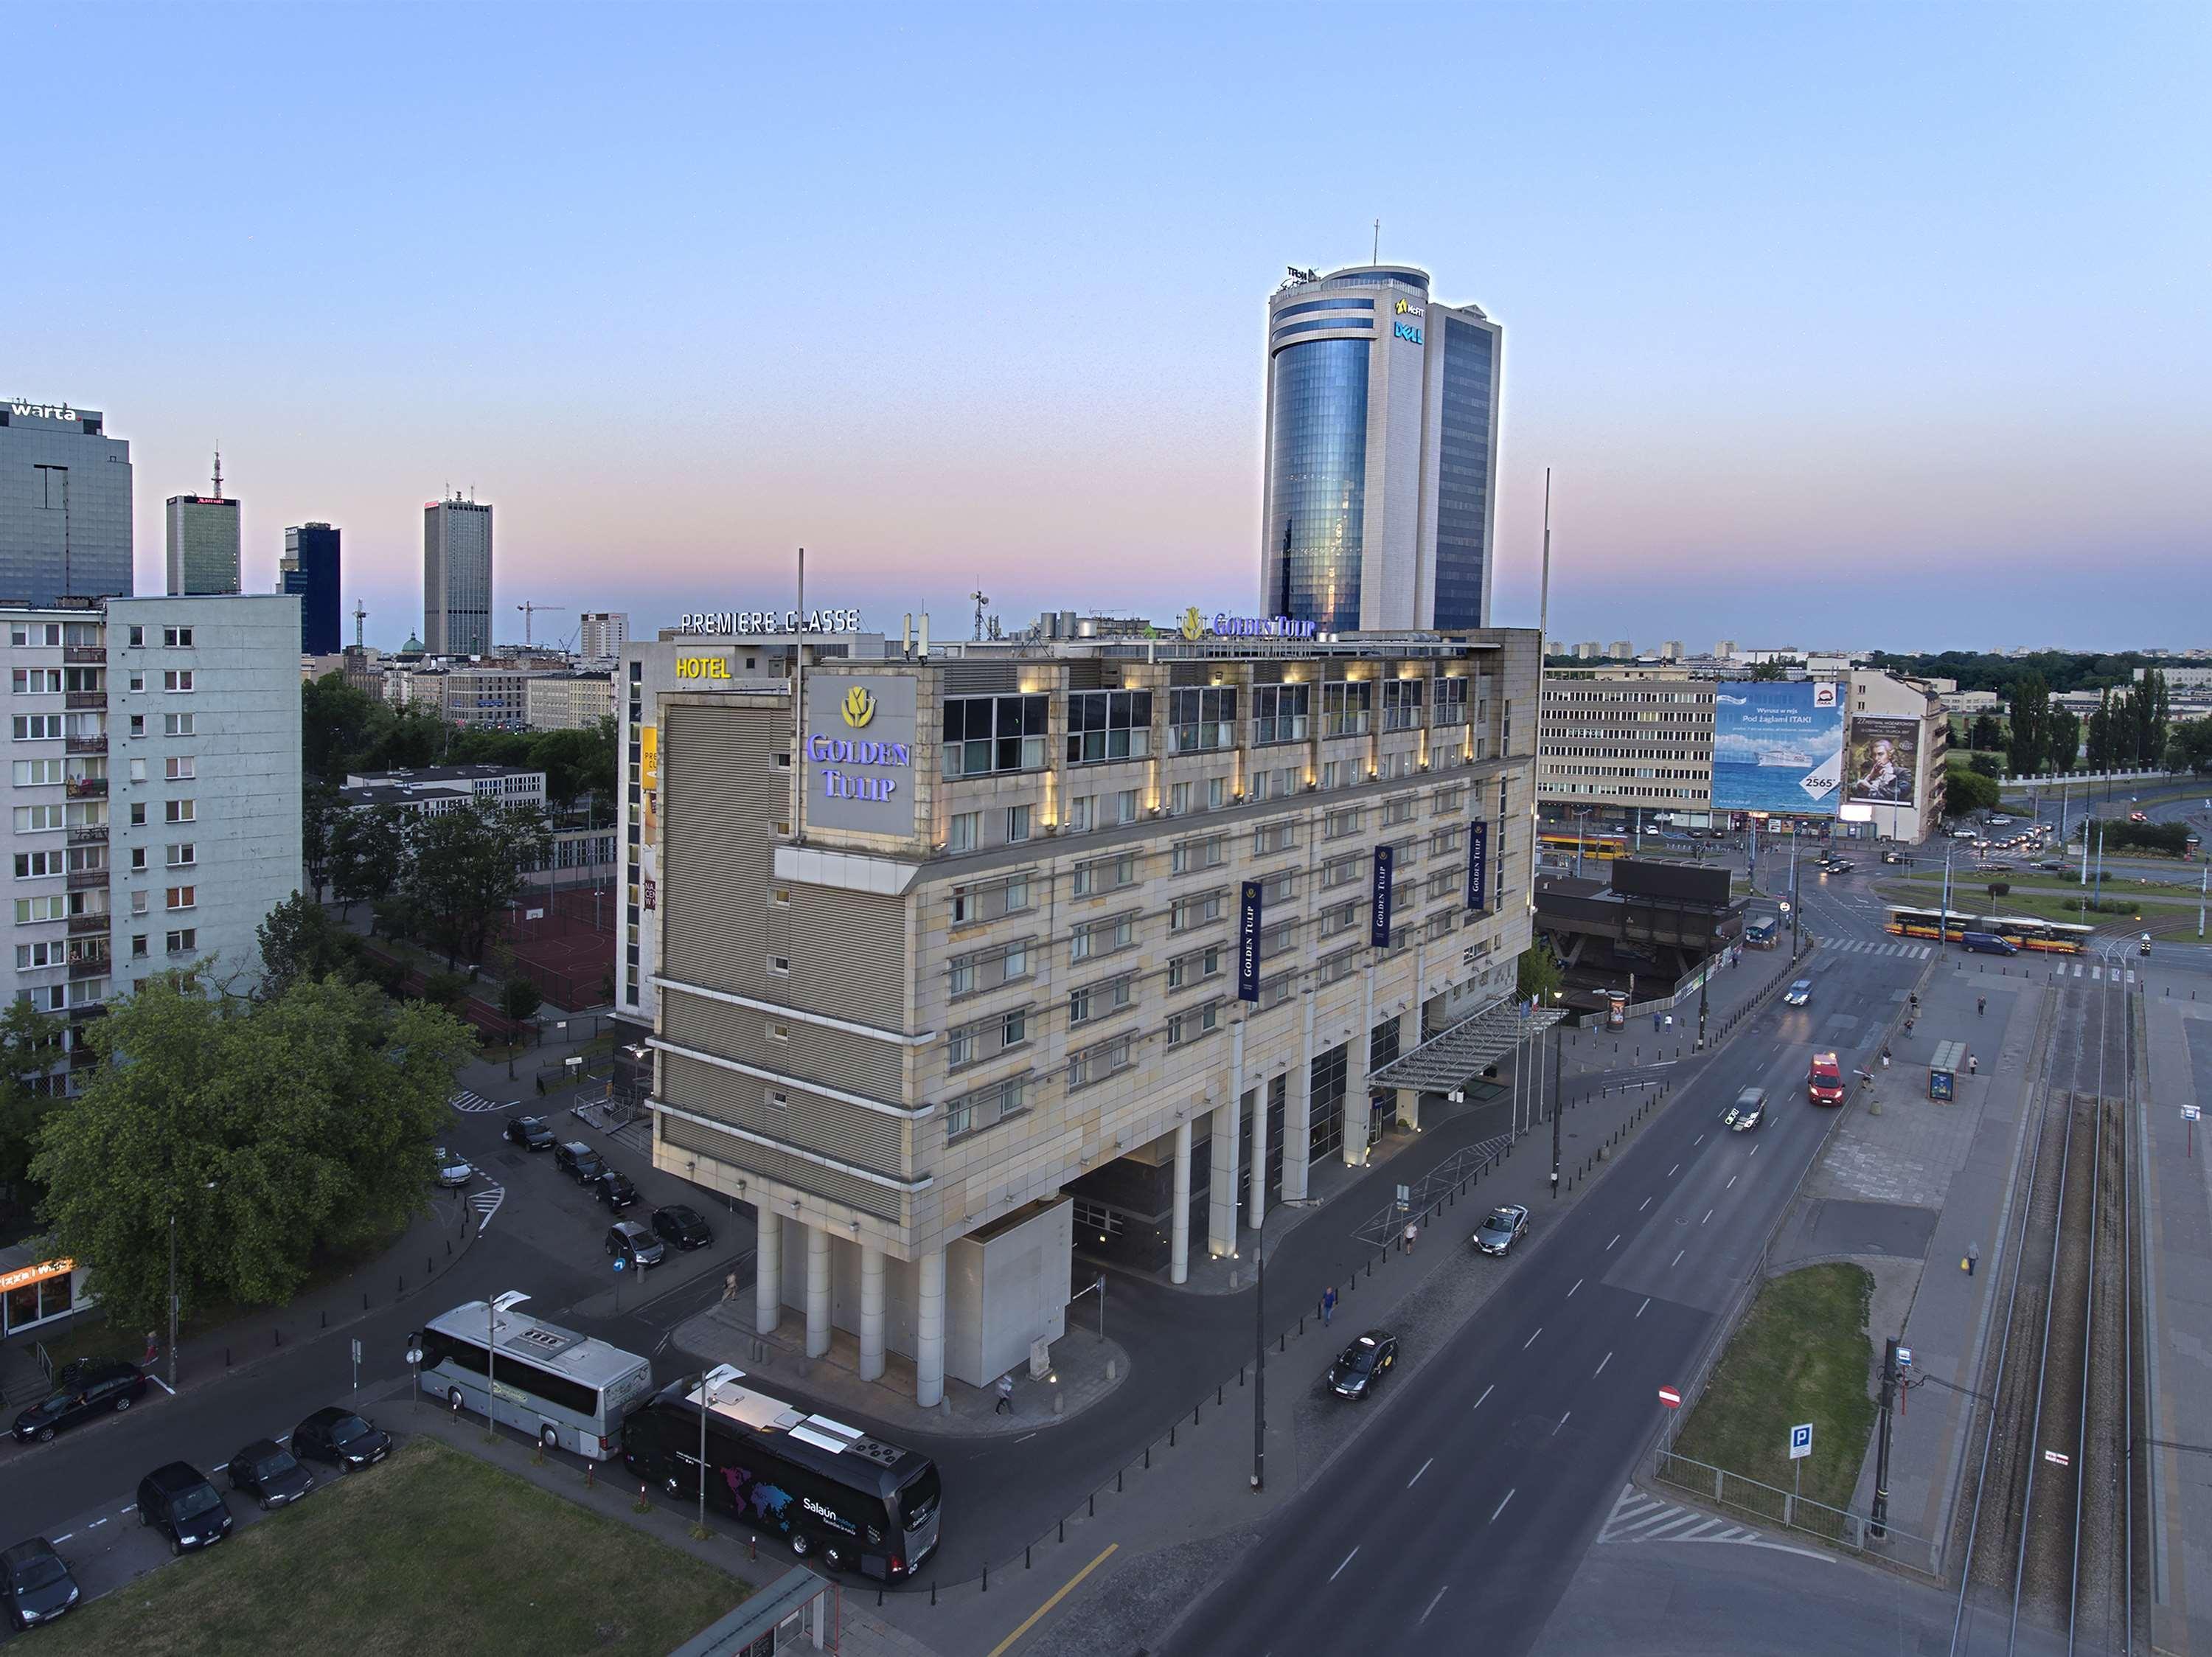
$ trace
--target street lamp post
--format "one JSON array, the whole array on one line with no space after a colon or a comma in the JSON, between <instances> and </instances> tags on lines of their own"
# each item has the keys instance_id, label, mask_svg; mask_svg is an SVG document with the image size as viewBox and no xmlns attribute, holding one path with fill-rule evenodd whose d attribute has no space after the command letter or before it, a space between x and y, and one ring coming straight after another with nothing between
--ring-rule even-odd
<instances>
[{"instance_id":1,"label":"street lamp post","mask_svg":"<svg viewBox=\"0 0 2212 1657\"><path fill-rule=\"evenodd\" d=\"M1254 1460L1250 1487L1255 1494L1264 1489L1266 1416L1265 1411L1265 1239L1263 1227L1255 1243L1256 1282L1255 1330L1255 1343L1254 1440ZM1259 1179L1265 1179L1264 1166L1259 1172ZM1266 1110L1264 1099L1258 1108Z\"/></svg>"},{"instance_id":2,"label":"street lamp post","mask_svg":"<svg viewBox=\"0 0 2212 1657\"><path fill-rule=\"evenodd\" d=\"M1790 912L1793 966L1796 963L1800 949L1799 917L1802 903L1797 863L1797 836L1794 832L1791 837L1789 886L1790 895Z\"/></svg>"},{"instance_id":3,"label":"street lamp post","mask_svg":"<svg viewBox=\"0 0 2212 1657\"><path fill-rule=\"evenodd\" d=\"M1702 1051L1706 1045L1710 979L1716 959L1715 954L1709 953L1700 980L1700 990L1698 1015L1698 1048Z\"/></svg>"},{"instance_id":4,"label":"street lamp post","mask_svg":"<svg viewBox=\"0 0 2212 1657\"><path fill-rule=\"evenodd\" d=\"M1561 1110L1563 1100L1561 1081L1562 1042L1558 1024L1554 1024L1553 1030L1553 1071L1551 1106L1553 1157L1551 1175L1551 1191L1555 1200L1559 1193L1562 1160L1561 1133L1562 1130Z\"/></svg>"}]
</instances>

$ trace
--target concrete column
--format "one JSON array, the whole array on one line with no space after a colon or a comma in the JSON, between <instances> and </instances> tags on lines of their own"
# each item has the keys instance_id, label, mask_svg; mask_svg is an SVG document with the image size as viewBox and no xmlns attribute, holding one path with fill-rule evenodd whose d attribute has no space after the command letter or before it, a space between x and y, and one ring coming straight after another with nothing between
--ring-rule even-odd
<instances>
[{"instance_id":1,"label":"concrete column","mask_svg":"<svg viewBox=\"0 0 2212 1657\"><path fill-rule=\"evenodd\" d=\"M1173 1203L1171 1234L1170 1280L1173 1284L1186 1283L1188 1276L1189 1220L1192 1175L1193 1133L1190 1121L1179 1122L1175 1133L1173 1173Z\"/></svg>"},{"instance_id":2,"label":"concrete column","mask_svg":"<svg viewBox=\"0 0 2212 1657\"><path fill-rule=\"evenodd\" d=\"M1418 1089L1401 1087L1395 1090L1396 1115L1401 1125L1416 1131L1419 1130L1419 1094Z\"/></svg>"},{"instance_id":3,"label":"concrete column","mask_svg":"<svg viewBox=\"0 0 2212 1657\"><path fill-rule=\"evenodd\" d=\"M1371 1112L1368 1090L1364 1087L1357 1089L1348 1089L1340 1105L1343 1161L1347 1167L1365 1167L1368 1163L1367 1135Z\"/></svg>"},{"instance_id":4,"label":"concrete column","mask_svg":"<svg viewBox=\"0 0 2212 1657\"><path fill-rule=\"evenodd\" d=\"M1310 992L1305 997L1302 1056L1286 1093L1283 1197L1287 1200L1303 1200L1308 1197L1312 1137L1312 1065L1314 1055L1315 999Z\"/></svg>"},{"instance_id":5,"label":"concrete column","mask_svg":"<svg viewBox=\"0 0 2212 1657\"><path fill-rule=\"evenodd\" d=\"M863 1244L860 1253L860 1289L859 1341L860 1376L864 1380L879 1380L884 1372L885 1262L882 1249Z\"/></svg>"},{"instance_id":6,"label":"concrete column","mask_svg":"<svg viewBox=\"0 0 2212 1657\"><path fill-rule=\"evenodd\" d=\"M830 1316L830 1236L825 1227L809 1225L805 1227L806 1243L806 1304L805 1351L809 1357L821 1357L829 1351L831 1337Z\"/></svg>"},{"instance_id":7,"label":"concrete column","mask_svg":"<svg viewBox=\"0 0 2212 1657\"><path fill-rule=\"evenodd\" d=\"M1374 1007L1375 957L1370 951L1364 974L1360 1025L1353 1038L1354 1049L1347 1057L1347 1089L1341 1105L1341 1159L1346 1167L1364 1167L1367 1163L1367 1135Z\"/></svg>"},{"instance_id":8,"label":"concrete column","mask_svg":"<svg viewBox=\"0 0 2212 1657\"><path fill-rule=\"evenodd\" d=\"M1226 1081L1227 1099L1211 1112L1212 1158L1209 1190L1209 1252L1214 1258L1233 1256L1237 1251L1237 1216L1241 1195L1238 1120L1244 1041L1244 1020L1239 1016L1233 1028L1231 1067Z\"/></svg>"},{"instance_id":9,"label":"concrete column","mask_svg":"<svg viewBox=\"0 0 2212 1657\"><path fill-rule=\"evenodd\" d=\"M763 1335L775 1331L779 1325L781 1312L781 1259L783 1221L764 1200L757 1211L756 1331Z\"/></svg>"},{"instance_id":10,"label":"concrete column","mask_svg":"<svg viewBox=\"0 0 2212 1657\"><path fill-rule=\"evenodd\" d=\"M1246 1224L1256 1229L1263 1224L1267 1203L1266 1184L1268 1143L1268 1086L1263 1081L1253 1090L1255 1100L1251 1138L1251 1165L1247 1173Z\"/></svg>"},{"instance_id":11,"label":"concrete column","mask_svg":"<svg viewBox=\"0 0 2212 1657\"><path fill-rule=\"evenodd\" d=\"M944 1252L939 1248L921 1254L917 1260L916 1341L915 1355L917 1405L934 1409L945 1397L944 1362L945 1303L945 1263Z\"/></svg>"}]
</instances>

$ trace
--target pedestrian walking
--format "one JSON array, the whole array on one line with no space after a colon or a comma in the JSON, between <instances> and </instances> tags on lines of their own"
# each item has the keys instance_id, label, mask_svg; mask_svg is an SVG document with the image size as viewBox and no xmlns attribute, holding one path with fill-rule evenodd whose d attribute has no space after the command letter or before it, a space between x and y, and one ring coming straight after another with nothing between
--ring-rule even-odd
<instances>
[{"instance_id":1,"label":"pedestrian walking","mask_svg":"<svg viewBox=\"0 0 2212 1657\"><path fill-rule=\"evenodd\" d=\"M994 1415L998 1413L1012 1414L1012 1401L1014 1386L1011 1373L1001 1375L996 1384L998 1396L994 1409Z\"/></svg>"},{"instance_id":2,"label":"pedestrian walking","mask_svg":"<svg viewBox=\"0 0 2212 1657\"><path fill-rule=\"evenodd\" d=\"M1970 1075L1978 1074L1978 1056L1970 1054L1968 1057L1968 1064Z\"/></svg>"},{"instance_id":3,"label":"pedestrian walking","mask_svg":"<svg viewBox=\"0 0 2212 1657\"><path fill-rule=\"evenodd\" d=\"M1978 996L1978 1015L1985 1014L1986 1006L1986 996Z\"/></svg>"},{"instance_id":4,"label":"pedestrian walking","mask_svg":"<svg viewBox=\"0 0 2212 1657\"><path fill-rule=\"evenodd\" d=\"M1403 1234L1404 1252L1409 1254L1413 1252L1418 1238L1418 1226L1415 1222L1409 1221L1405 1228Z\"/></svg>"},{"instance_id":5,"label":"pedestrian walking","mask_svg":"<svg viewBox=\"0 0 2212 1657\"><path fill-rule=\"evenodd\" d=\"M149 1366L156 1362L158 1355L158 1343L155 1331L149 1330L145 1337L143 1363Z\"/></svg>"},{"instance_id":6,"label":"pedestrian walking","mask_svg":"<svg viewBox=\"0 0 2212 1657\"><path fill-rule=\"evenodd\" d=\"M1322 1320L1325 1328L1331 1324L1337 1301L1337 1294L1333 1285L1325 1288L1321 1300Z\"/></svg>"},{"instance_id":7,"label":"pedestrian walking","mask_svg":"<svg viewBox=\"0 0 2212 1657\"><path fill-rule=\"evenodd\" d=\"M1892 1057L1890 1050L1885 1047L1881 1055L1881 1061L1883 1068L1887 1068L1891 1065Z\"/></svg>"}]
</instances>

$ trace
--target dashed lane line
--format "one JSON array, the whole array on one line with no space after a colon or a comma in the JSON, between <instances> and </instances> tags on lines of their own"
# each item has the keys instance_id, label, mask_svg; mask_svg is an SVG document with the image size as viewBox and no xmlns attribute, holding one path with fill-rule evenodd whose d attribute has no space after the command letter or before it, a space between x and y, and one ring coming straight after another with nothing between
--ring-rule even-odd
<instances>
[{"instance_id":1,"label":"dashed lane line","mask_svg":"<svg viewBox=\"0 0 2212 1657\"><path fill-rule=\"evenodd\" d=\"M1539 1326L1524 1343L1523 1349L1526 1350L1542 1332L1541 1326Z\"/></svg>"},{"instance_id":2,"label":"dashed lane line","mask_svg":"<svg viewBox=\"0 0 2212 1657\"><path fill-rule=\"evenodd\" d=\"M1484 1392L1470 1410L1479 1409L1494 1390L1494 1384L1486 1386Z\"/></svg>"},{"instance_id":3,"label":"dashed lane line","mask_svg":"<svg viewBox=\"0 0 2212 1657\"><path fill-rule=\"evenodd\" d=\"M1601 1374L1604 1369L1609 1363L1613 1352L1608 1351L1594 1373L1593 1379Z\"/></svg>"},{"instance_id":4,"label":"dashed lane line","mask_svg":"<svg viewBox=\"0 0 2212 1657\"><path fill-rule=\"evenodd\" d=\"M1679 1162L1669 1168L1668 1178L1672 1178L1678 1172L1681 1164Z\"/></svg>"},{"instance_id":5,"label":"dashed lane line","mask_svg":"<svg viewBox=\"0 0 2212 1657\"><path fill-rule=\"evenodd\" d=\"M1679 1252L1670 1263L1670 1270L1678 1264L1686 1252L1686 1249Z\"/></svg>"},{"instance_id":6,"label":"dashed lane line","mask_svg":"<svg viewBox=\"0 0 2212 1657\"><path fill-rule=\"evenodd\" d=\"M1571 1299L1583 1284L1585 1279L1577 1279L1577 1282L1570 1290L1566 1298Z\"/></svg>"},{"instance_id":7,"label":"dashed lane line","mask_svg":"<svg viewBox=\"0 0 2212 1657\"><path fill-rule=\"evenodd\" d=\"M1356 1545L1332 1574L1329 1581L1333 1582L1352 1562L1360 1549Z\"/></svg>"},{"instance_id":8,"label":"dashed lane line","mask_svg":"<svg viewBox=\"0 0 2212 1657\"><path fill-rule=\"evenodd\" d=\"M1434 1457L1424 1463L1409 1481L1407 1488L1410 1489L1419 1480L1432 1464Z\"/></svg>"},{"instance_id":9,"label":"dashed lane line","mask_svg":"<svg viewBox=\"0 0 2212 1657\"><path fill-rule=\"evenodd\" d=\"M1417 1622L1417 1627L1424 1623L1448 1590L1448 1584L1446 1587L1439 1588Z\"/></svg>"},{"instance_id":10,"label":"dashed lane line","mask_svg":"<svg viewBox=\"0 0 2212 1657\"><path fill-rule=\"evenodd\" d=\"M1516 1492L1516 1489L1510 1489L1493 1511L1489 1522L1494 1523L1502 1514Z\"/></svg>"},{"instance_id":11,"label":"dashed lane line","mask_svg":"<svg viewBox=\"0 0 2212 1657\"><path fill-rule=\"evenodd\" d=\"M1613 1239L1607 1244L1606 1252L1610 1252L1618 1243L1620 1240L1620 1234L1617 1233Z\"/></svg>"},{"instance_id":12,"label":"dashed lane line","mask_svg":"<svg viewBox=\"0 0 2212 1657\"><path fill-rule=\"evenodd\" d=\"M1564 1413L1553 1429L1552 1435L1556 1435L1571 1417L1571 1410Z\"/></svg>"},{"instance_id":13,"label":"dashed lane line","mask_svg":"<svg viewBox=\"0 0 2212 1657\"><path fill-rule=\"evenodd\" d=\"M1715 1210L1710 1208L1701 1222L1701 1226L1709 1222Z\"/></svg>"},{"instance_id":14,"label":"dashed lane line","mask_svg":"<svg viewBox=\"0 0 2212 1657\"><path fill-rule=\"evenodd\" d=\"M1651 1298L1648 1296L1639 1307L1634 1318L1640 1319L1651 1302Z\"/></svg>"}]
</instances>

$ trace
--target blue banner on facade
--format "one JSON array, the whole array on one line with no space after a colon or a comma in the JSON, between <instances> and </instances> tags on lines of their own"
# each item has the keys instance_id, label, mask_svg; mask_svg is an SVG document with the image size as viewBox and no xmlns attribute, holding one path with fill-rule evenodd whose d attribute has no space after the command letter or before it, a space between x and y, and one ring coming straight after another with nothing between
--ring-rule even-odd
<instances>
[{"instance_id":1,"label":"blue banner on facade","mask_svg":"<svg viewBox=\"0 0 2212 1657\"><path fill-rule=\"evenodd\" d=\"M1260 947L1262 907L1262 886L1258 881L1244 881L1241 886L1237 969L1237 998L1255 1004L1259 997Z\"/></svg>"},{"instance_id":2,"label":"blue banner on facade","mask_svg":"<svg viewBox=\"0 0 2212 1657\"><path fill-rule=\"evenodd\" d=\"M1487 909L1487 820L1477 819L1468 823L1469 847L1467 880L1467 906L1480 912Z\"/></svg>"},{"instance_id":3,"label":"blue banner on facade","mask_svg":"<svg viewBox=\"0 0 2212 1657\"><path fill-rule=\"evenodd\" d=\"M1394 849L1388 845L1377 846L1374 855L1370 897L1370 942L1376 948L1387 949L1390 940L1395 857Z\"/></svg>"}]
</instances>

